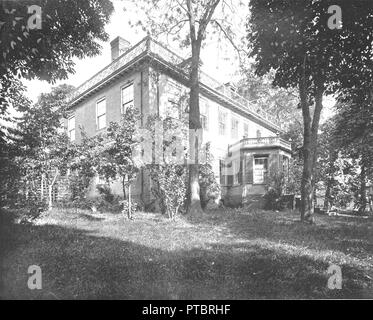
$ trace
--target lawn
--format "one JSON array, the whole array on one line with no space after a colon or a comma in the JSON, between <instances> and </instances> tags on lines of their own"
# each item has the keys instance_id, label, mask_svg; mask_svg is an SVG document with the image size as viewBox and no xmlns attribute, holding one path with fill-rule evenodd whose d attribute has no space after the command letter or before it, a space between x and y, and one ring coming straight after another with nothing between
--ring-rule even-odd
<instances>
[{"instance_id":1,"label":"lawn","mask_svg":"<svg viewBox=\"0 0 373 320\"><path fill-rule=\"evenodd\" d=\"M189 220L182 217L173 222L159 214L137 213L134 221L126 220L122 215L93 213L87 211L55 210L44 215L33 224L19 224L3 227L1 234L1 277L0 298L49 299L193 299L334 298L373 298L373 220L354 217L339 217L317 216L315 225L306 225L299 222L298 214L290 212L246 212L242 210L223 210L208 212L201 219ZM342 267L343 284L341 290L330 290L327 286L328 277L327 270L332 263ZM27 286L28 275L27 270L29 265L39 265L42 271L42 290L30 290Z\"/></svg>"}]
</instances>

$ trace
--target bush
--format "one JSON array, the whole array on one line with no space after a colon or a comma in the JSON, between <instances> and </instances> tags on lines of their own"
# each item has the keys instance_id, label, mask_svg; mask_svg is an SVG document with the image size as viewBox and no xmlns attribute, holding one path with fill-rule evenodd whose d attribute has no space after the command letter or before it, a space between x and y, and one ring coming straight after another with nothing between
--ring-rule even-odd
<instances>
[{"instance_id":1,"label":"bush","mask_svg":"<svg viewBox=\"0 0 373 320\"><path fill-rule=\"evenodd\" d=\"M286 181L285 176L283 172L277 173L272 174L268 177L267 190L266 194L264 196L264 210L277 210L281 211L281 210L285 209L286 204L283 198L286 188Z\"/></svg>"},{"instance_id":2,"label":"bush","mask_svg":"<svg viewBox=\"0 0 373 320\"><path fill-rule=\"evenodd\" d=\"M37 197L39 196L35 193L31 193L30 191L28 198L20 197L18 202L10 206L14 209L18 209L17 210L20 214L20 220L24 222L30 222L40 216L40 214L48 209L47 199L42 200Z\"/></svg>"},{"instance_id":3,"label":"bush","mask_svg":"<svg viewBox=\"0 0 373 320\"><path fill-rule=\"evenodd\" d=\"M267 210L277 210L279 211L284 210L286 205L284 201L283 200L282 195L277 192L276 190L271 188L271 189L268 190L264 196L264 209Z\"/></svg>"},{"instance_id":4,"label":"bush","mask_svg":"<svg viewBox=\"0 0 373 320\"><path fill-rule=\"evenodd\" d=\"M94 211L109 212L120 212L122 206L120 202L120 197L112 194L110 187L107 185L101 184L96 187L99 193L99 197L93 198L87 197L87 193L90 182L90 178L80 177L77 175L72 175L69 179L70 196L70 200L59 201L58 205L64 208L72 208L85 209Z\"/></svg>"},{"instance_id":5,"label":"bush","mask_svg":"<svg viewBox=\"0 0 373 320\"><path fill-rule=\"evenodd\" d=\"M182 164L187 155L186 149L186 145L181 149L181 154L177 151L178 147L183 146L184 142L188 141L188 136L187 123L182 120L177 120L169 117L162 119L158 116L148 117L146 126L150 133L150 136L153 141L162 141L163 148L154 149L156 159L162 159L162 161L155 161L147 166L153 183L152 192L155 197L158 201L162 213L167 214L170 219L174 219L181 210L185 203L186 193L186 184L187 180L186 171L186 166ZM161 138L158 130L164 130Z\"/></svg>"},{"instance_id":6,"label":"bush","mask_svg":"<svg viewBox=\"0 0 373 320\"><path fill-rule=\"evenodd\" d=\"M156 187L152 188L152 192L158 201L162 211L162 213L167 214L170 219L174 219L181 209L185 201L186 189L186 168L181 165L167 164L169 165L151 165L148 167L150 170L150 175Z\"/></svg>"},{"instance_id":7,"label":"bush","mask_svg":"<svg viewBox=\"0 0 373 320\"><path fill-rule=\"evenodd\" d=\"M300 187L301 184L303 165L302 161L296 160L297 159L292 159L289 163L288 178L286 184L286 192L292 194L298 194L300 193L301 185Z\"/></svg>"},{"instance_id":8,"label":"bush","mask_svg":"<svg viewBox=\"0 0 373 320\"><path fill-rule=\"evenodd\" d=\"M113 194L109 185L103 184L98 184L96 187L99 193L101 198L106 202L111 203L115 202L114 201L115 196Z\"/></svg>"},{"instance_id":9,"label":"bush","mask_svg":"<svg viewBox=\"0 0 373 320\"><path fill-rule=\"evenodd\" d=\"M69 186L70 198L71 202L78 206L79 207L84 206L84 204L86 200L86 196L90 183L91 179L92 178L83 174L79 173L80 174L72 174L68 176Z\"/></svg>"}]
</instances>

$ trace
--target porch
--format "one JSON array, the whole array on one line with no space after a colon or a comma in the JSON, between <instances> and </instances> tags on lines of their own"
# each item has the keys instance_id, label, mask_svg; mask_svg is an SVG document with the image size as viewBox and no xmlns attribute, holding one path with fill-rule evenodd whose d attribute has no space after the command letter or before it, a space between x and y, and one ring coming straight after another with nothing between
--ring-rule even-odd
<instances>
[{"instance_id":1,"label":"porch","mask_svg":"<svg viewBox=\"0 0 373 320\"><path fill-rule=\"evenodd\" d=\"M237 206L254 201L258 201L265 192L269 176L275 173L284 172L287 176L289 172L289 164L291 157L291 144L278 136L276 137L245 138L229 146L228 151L228 156L220 165L220 182L222 189L222 197L226 205L233 206ZM224 170L224 168L229 168L229 170Z\"/></svg>"}]
</instances>

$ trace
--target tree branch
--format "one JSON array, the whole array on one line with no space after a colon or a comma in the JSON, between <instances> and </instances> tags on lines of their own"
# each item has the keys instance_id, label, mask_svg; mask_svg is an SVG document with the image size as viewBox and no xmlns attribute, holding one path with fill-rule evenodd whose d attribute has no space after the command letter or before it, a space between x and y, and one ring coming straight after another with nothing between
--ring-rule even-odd
<instances>
[{"instance_id":1,"label":"tree branch","mask_svg":"<svg viewBox=\"0 0 373 320\"><path fill-rule=\"evenodd\" d=\"M189 21L188 19L185 19L181 20L175 24L171 27L170 28L166 28L163 30L162 30L154 35L155 37L156 35L156 37L161 35L165 33L169 34L173 34L172 31L174 29L181 24L182 24ZM182 26L178 29L180 30L182 27Z\"/></svg>"},{"instance_id":2,"label":"tree branch","mask_svg":"<svg viewBox=\"0 0 373 320\"><path fill-rule=\"evenodd\" d=\"M221 0L214 0L216 1L212 1L207 4L207 8L202 17L200 21L201 21L198 30L198 35L197 39L200 41L202 41L202 40L205 35L205 33L207 26L209 23L214 13L216 8L220 1Z\"/></svg>"},{"instance_id":3,"label":"tree branch","mask_svg":"<svg viewBox=\"0 0 373 320\"><path fill-rule=\"evenodd\" d=\"M241 49L237 46L232 38L219 22L215 19L214 19L210 21L214 23L218 26L218 27L223 33L224 35L231 44L237 53L239 57L240 63L241 61L241 52L245 52L243 53L248 54L244 49Z\"/></svg>"}]
</instances>

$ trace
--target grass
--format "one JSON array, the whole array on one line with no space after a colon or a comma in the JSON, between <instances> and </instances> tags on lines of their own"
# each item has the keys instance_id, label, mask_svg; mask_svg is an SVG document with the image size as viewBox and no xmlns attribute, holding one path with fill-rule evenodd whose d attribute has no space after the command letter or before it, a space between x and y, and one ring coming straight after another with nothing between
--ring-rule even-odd
<instances>
[{"instance_id":1,"label":"grass","mask_svg":"<svg viewBox=\"0 0 373 320\"><path fill-rule=\"evenodd\" d=\"M294 298L298 299L313 298L373 298L373 258L372 219L317 216L315 225L306 225L299 222L298 214L290 212L246 212L242 210L223 210L206 213L203 218L191 220L179 218L174 223L159 214L137 213L134 221L127 220L120 215L91 213L81 211L55 210L41 218L33 225L13 224L2 231L0 298L8 299L233 299ZM341 290L331 290L327 288L328 275L327 270L330 264L338 264L342 269L343 285ZM29 265L39 265L42 270L42 290L29 290L27 286L28 277L27 270Z\"/></svg>"}]
</instances>

